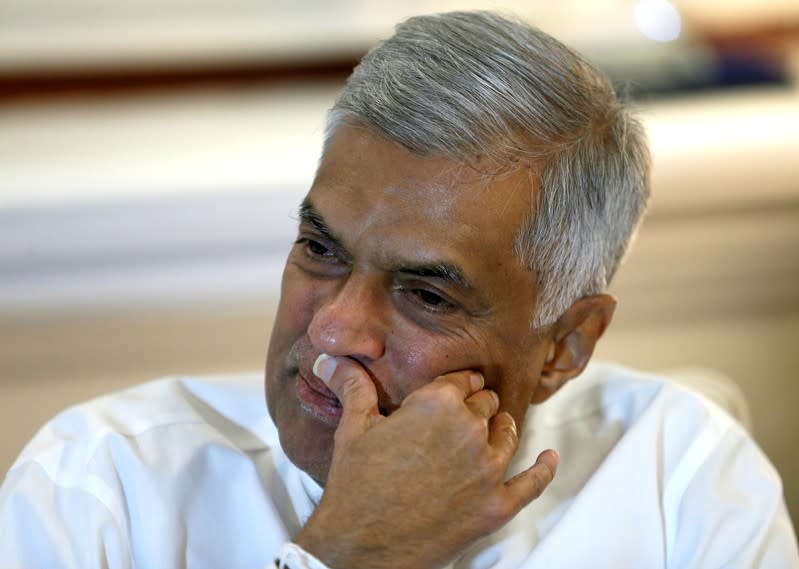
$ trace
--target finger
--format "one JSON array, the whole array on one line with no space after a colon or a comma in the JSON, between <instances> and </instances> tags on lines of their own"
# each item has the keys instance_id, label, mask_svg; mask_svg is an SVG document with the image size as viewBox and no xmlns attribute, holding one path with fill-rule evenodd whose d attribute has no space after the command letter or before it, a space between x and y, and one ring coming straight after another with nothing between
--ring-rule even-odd
<instances>
[{"instance_id":1,"label":"finger","mask_svg":"<svg viewBox=\"0 0 799 569\"><path fill-rule=\"evenodd\" d=\"M499 399L496 393L491 390L481 390L465 399L465 403L470 410L487 421L496 414L499 407Z\"/></svg>"},{"instance_id":2,"label":"finger","mask_svg":"<svg viewBox=\"0 0 799 569\"><path fill-rule=\"evenodd\" d=\"M485 382L483 375L478 372L469 370L450 373L437 377L431 385L433 387L447 386L447 385L455 387L462 396L463 400L473 395L483 389Z\"/></svg>"},{"instance_id":3,"label":"finger","mask_svg":"<svg viewBox=\"0 0 799 569\"><path fill-rule=\"evenodd\" d=\"M313 367L314 374L318 376L338 398L343 408L342 418L337 429L337 436L352 436L366 431L374 422L374 416L380 416L378 406L378 397L374 384L366 371L356 362L348 358L327 356L327 354L320 354Z\"/></svg>"},{"instance_id":4,"label":"finger","mask_svg":"<svg viewBox=\"0 0 799 569\"><path fill-rule=\"evenodd\" d=\"M493 448L502 456L507 465L518 450L519 438L515 421L508 412L504 411L495 415L491 421L489 431L488 443Z\"/></svg>"},{"instance_id":5,"label":"finger","mask_svg":"<svg viewBox=\"0 0 799 569\"><path fill-rule=\"evenodd\" d=\"M560 458L556 451L549 449L539 454L535 464L526 470L518 474L506 482L505 486L515 504L517 511L539 497L546 488L552 481L556 473Z\"/></svg>"}]
</instances>

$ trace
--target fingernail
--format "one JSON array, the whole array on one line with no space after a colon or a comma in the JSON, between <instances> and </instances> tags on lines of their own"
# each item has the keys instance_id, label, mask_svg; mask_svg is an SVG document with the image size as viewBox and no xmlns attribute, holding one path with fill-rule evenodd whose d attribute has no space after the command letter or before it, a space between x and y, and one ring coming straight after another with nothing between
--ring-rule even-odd
<instances>
[{"instance_id":1,"label":"fingernail","mask_svg":"<svg viewBox=\"0 0 799 569\"><path fill-rule=\"evenodd\" d=\"M337 359L326 354L322 353L317 358L313 366L313 373L327 384L330 380L335 371L337 364Z\"/></svg>"},{"instance_id":2,"label":"fingernail","mask_svg":"<svg viewBox=\"0 0 799 569\"><path fill-rule=\"evenodd\" d=\"M474 391L478 391L483 388L485 384L484 377L479 372L472 374L470 379L472 388Z\"/></svg>"}]
</instances>

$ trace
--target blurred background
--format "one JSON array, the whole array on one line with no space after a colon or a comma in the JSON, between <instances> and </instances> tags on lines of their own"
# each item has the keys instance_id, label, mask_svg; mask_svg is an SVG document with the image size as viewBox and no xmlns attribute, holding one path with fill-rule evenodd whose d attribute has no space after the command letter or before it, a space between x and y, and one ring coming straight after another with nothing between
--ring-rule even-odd
<instances>
[{"instance_id":1,"label":"blurred background","mask_svg":"<svg viewBox=\"0 0 799 569\"><path fill-rule=\"evenodd\" d=\"M407 0L403 3L356 0L139 0L133 3L98 0L0 0L0 476L40 425L59 410L90 397L162 375L248 371L262 367L277 296L282 262L293 236L295 208L310 184L318 155L325 112L355 62L375 40L389 35L395 22L415 13L467 8L498 8L512 11L577 48L610 74L621 91L635 100L647 125L654 156L654 203L633 250L612 288L621 300L616 320L598 350L601 358L655 371L701 367L718 371L738 383L749 404L754 436L781 472L795 526L799 520L799 104L799 3L792 0L581 0L503 2Z\"/></svg>"}]
</instances>

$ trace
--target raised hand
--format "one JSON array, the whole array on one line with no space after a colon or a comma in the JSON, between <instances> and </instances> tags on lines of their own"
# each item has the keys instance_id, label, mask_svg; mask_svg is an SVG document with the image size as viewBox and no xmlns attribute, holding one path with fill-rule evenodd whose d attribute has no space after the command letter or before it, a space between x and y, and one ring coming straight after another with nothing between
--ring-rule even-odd
<instances>
[{"instance_id":1,"label":"raised hand","mask_svg":"<svg viewBox=\"0 0 799 569\"><path fill-rule=\"evenodd\" d=\"M336 434L333 456L323 499L294 541L332 568L438 568L454 558L473 541L498 529L538 496L552 480L559 460L555 451L544 451L530 468L506 481L505 473L519 443L515 422L507 412L497 413L500 404L496 393L485 389L482 375L468 370L444 375L410 394L389 418L379 415L376 390L367 372L351 358L320 358L314 370L337 395L344 409Z\"/></svg>"}]
</instances>

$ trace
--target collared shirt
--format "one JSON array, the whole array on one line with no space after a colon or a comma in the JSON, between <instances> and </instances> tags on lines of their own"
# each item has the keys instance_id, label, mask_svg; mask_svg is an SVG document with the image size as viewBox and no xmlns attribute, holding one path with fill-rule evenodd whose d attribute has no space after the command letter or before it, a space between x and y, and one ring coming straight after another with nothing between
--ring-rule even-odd
<instances>
[{"instance_id":1,"label":"collared shirt","mask_svg":"<svg viewBox=\"0 0 799 569\"><path fill-rule=\"evenodd\" d=\"M264 404L262 376L256 374L211 378L167 378L103 397L66 411L47 424L25 449L0 486L0 567L82 568L267 568L311 514L323 490L286 458ZM453 565L456 569L605 567L688 568L799 568L796 538L787 515L777 473L743 428L712 403L667 381L614 366L595 364L542 405L530 408L520 447L509 474L529 466L543 448L556 448L562 457L557 476L545 493L497 532L472 544Z\"/></svg>"}]
</instances>

